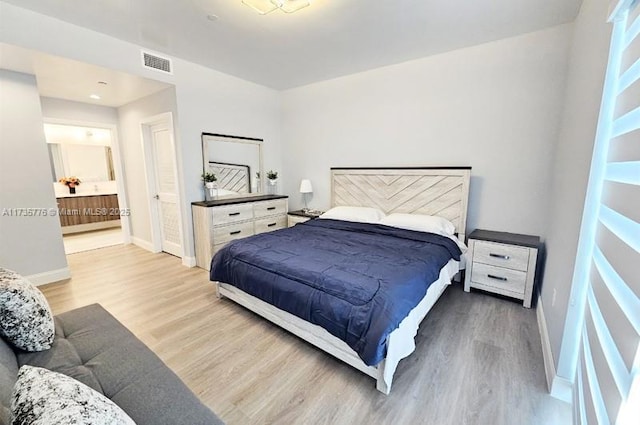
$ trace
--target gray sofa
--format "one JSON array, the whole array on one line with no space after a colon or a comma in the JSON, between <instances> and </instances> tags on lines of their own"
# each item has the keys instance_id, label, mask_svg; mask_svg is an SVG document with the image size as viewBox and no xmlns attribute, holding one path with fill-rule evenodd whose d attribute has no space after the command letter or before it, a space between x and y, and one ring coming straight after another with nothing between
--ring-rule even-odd
<instances>
[{"instance_id":1,"label":"gray sofa","mask_svg":"<svg viewBox=\"0 0 640 425\"><path fill-rule=\"evenodd\" d=\"M197 398L171 370L148 348L100 305L94 304L55 316L56 336L52 348L41 352L29 353L14 349L10 344L0 338L0 425L10 424L10 402L12 389L20 366L27 365L41 367L68 375L80 381L109 398L119 406L139 425L207 425L222 424L221 420Z\"/></svg>"}]
</instances>

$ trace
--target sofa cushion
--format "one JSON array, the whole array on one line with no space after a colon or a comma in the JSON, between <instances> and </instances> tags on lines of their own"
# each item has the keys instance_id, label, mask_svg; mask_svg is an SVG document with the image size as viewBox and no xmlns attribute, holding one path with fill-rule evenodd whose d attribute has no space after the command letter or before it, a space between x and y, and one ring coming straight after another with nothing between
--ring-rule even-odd
<instances>
[{"instance_id":1,"label":"sofa cushion","mask_svg":"<svg viewBox=\"0 0 640 425\"><path fill-rule=\"evenodd\" d=\"M46 352L32 353L18 353L19 366L27 364L53 370L75 378L108 397L117 404L138 424L163 425L210 425L222 423L184 384L162 361L128 330L97 303L56 316L56 337L52 348Z\"/></svg>"},{"instance_id":2,"label":"sofa cushion","mask_svg":"<svg viewBox=\"0 0 640 425\"><path fill-rule=\"evenodd\" d=\"M47 425L51 424L64 425L136 425L123 410L107 398L78 381L59 373L53 372L46 369L29 366L23 366L19 371L17 381L13 390L12 401L12 425Z\"/></svg>"},{"instance_id":3,"label":"sofa cushion","mask_svg":"<svg viewBox=\"0 0 640 425\"><path fill-rule=\"evenodd\" d=\"M20 349L30 351L42 351L50 348L54 337L54 325L53 316L44 295L26 279L14 272L0 267L0 334Z\"/></svg>"},{"instance_id":4,"label":"sofa cushion","mask_svg":"<svg viewBox=\"0 0 640 425\"><path fill-rule=\"evenodd\" d=\"M11 392L17 378L18 368L18 363L12 347L2 338L0 338L0 425L10 425Z\"/></svg>"}]
</instances>

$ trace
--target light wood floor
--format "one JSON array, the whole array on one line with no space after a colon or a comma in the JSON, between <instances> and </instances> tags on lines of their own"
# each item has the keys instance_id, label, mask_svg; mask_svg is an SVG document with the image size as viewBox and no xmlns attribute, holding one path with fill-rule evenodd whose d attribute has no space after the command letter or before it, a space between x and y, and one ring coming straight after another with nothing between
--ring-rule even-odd
<instances>
[{"instance_id":1,"label":"light wood floor","mask_svg":"<svg viewBox=\"0 0 640 425\"><path fill-rule=\"evenodd\" d=\"M41 287L56 314L98 301L130 329L165 361L203 401L229 424L377 424L562 425L571 423L569 406L552 398L546 393L541 346L534 310L524 309L520 304L479 293L464 293L460 285L450 286L420 327L415 354L400 363L391 393L388 397L376 391L375 381L228 300L218 300L205 270L182 267L179 259L165 254L152 254L132 245L111 247L68 256L73 278L67 281Z\"/></svg>"},{"instance_id":2,"label":"light wood floor","mask_svg":"<svg viewBox=\"0 0 640 425\"><path fill-rule=\"evenodd\" d=\"M117 245L122 245L124 242L121 227L78 233L63 235L63 241L66 255Z\"/></svg>"}]
</instances>

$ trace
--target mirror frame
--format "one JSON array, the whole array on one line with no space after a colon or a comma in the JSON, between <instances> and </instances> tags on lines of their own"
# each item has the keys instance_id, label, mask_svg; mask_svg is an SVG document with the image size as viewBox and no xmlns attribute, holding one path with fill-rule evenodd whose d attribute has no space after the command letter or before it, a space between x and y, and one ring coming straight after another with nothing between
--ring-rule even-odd
<instances>
[{"instance_id":1,"label":"mirror frame","mask_svg":"<svg viewBox=\"0 0 640 425\"><path fill-rule=\"evenodd\" d=\"M248 193L247 196L263 195L264 170L262 145L264 141L263 139L213 133L203 132L201 135L202 159L203 158L202 167L203 165L202 171L203 173L207 172L209 163L210 161L208 157L208 142L212 141L233 142L255 145L258 149L259 159L259 166L260 180L257 193ZM249 184L251 189L251 183L255 178L250 172L249 177L250 177ZM214 138L214 140L209 140L206 138Z\"/></svg>"}]
</instances>

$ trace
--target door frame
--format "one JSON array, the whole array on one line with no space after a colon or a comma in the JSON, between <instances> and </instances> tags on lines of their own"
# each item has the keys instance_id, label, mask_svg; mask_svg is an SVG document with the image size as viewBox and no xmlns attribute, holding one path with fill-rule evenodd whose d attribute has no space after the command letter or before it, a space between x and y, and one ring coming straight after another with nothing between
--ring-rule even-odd
<instances>
[{"instance_id":1,"label":"door frame","mask_svg":"<svg viewBox=\"0 0 640 425\"><path fill-rule=\"evenodd\" d=\"M124 174L124 169L121 155L120 140L118 136L117 125L113 124L60 118L43 117L43 124L53 124L69 126L98 128L110 130L111 136L111 150L116 181L118 205L120 210L129 211L129 206L127 200L127 189ZM123 240L123 244L127 245L132 243L131 226L130 214L121 214L120 219Z\"/></svg>"},{"instance_id":2,"label":"door frame","mask_svg":"<svg viewBox=\"0 0 640 425\"><path fill-rule=\"evenodd\" d=\"M182 254L181 257L184 263L186 257L183 226L183 213L182 208L184 196L182 189L182 177L179 173L178 160L178 153L176 147L173 117L172 112L166 112L145 118L140 121L141 137L143 156L143 162L147 193L151 227L151 251L155 253L162 252L162 232L161 228L159 204L153 196L156 190L155 159L153 153L151 130L152 127L158 124L166 124L169 132L169 137L174 160L173 162L174 174L176 177L176 189L178 217L179 236Z\"/></svg>"}]
</instances>

